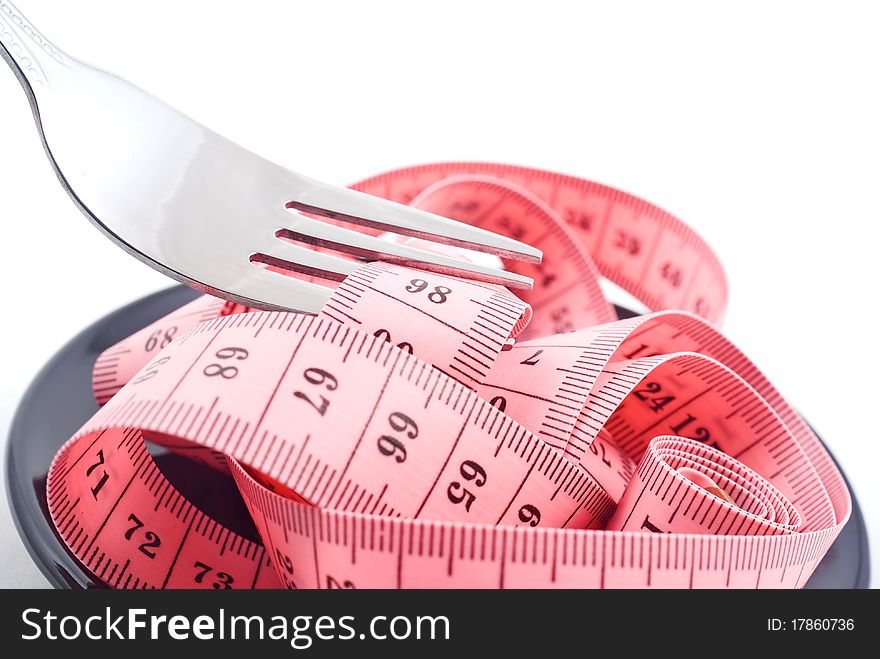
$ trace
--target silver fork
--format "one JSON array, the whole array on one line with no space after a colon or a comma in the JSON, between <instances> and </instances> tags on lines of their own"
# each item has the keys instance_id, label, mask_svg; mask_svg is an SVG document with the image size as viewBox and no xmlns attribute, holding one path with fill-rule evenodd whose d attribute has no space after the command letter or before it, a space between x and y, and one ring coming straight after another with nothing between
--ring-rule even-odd
<instances>
[{"instance_id":1,"label":"silver fork","mask_svg":"<svg viewBox=\"0 0 880 659\"><path fill-rule=\"evenodd\" d=\"M30 101L45 150L61 182L81 211L115 243L143 262L199 290L259 308L318 312L332 289L264 268L265 264L338 282L359 266L358 261L312 250L314 245L372 260L384 260L517 288L531 288L531 278L382 239L312 218L302 212L532 262L540 262L542 252L512 239L370 195L318 182L261 158L199 124L126 81L71 58L43 37L8 0L0 0L0 53L16 73Z\"/></svg>"}]
</instances>

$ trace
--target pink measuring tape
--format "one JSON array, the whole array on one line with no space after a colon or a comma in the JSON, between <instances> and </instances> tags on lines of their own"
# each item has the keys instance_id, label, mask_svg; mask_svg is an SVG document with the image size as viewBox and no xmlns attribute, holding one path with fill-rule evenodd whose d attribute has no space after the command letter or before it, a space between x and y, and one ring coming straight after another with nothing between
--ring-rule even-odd
<instances>
[{"instance_id":1,"label":"pink measuring tape","mask_svg":"<svg viewBox=\"0 0 880 659\"><path fill-rule=\"evenodd\" d=\"M353 187L516 237L544 251L542 265L511 263L507 267L535 278L535 289L518 297L502 288L384 263L366 263L339 285L319 316L253 311L205 295L106 351L95 364L93 385L102 409L60 450L49 472L48 499L53 522L67 546L94 575L112 587L483 588L560 587L800 587L805 583L849 516L851 503L844 480L816 436L752 363L714 328L724 312L727 290L720 264L702 240L671 215L635 197L598 184L542 171L500 165L447 163L393 171ZM171 486L148 453L145 440L205 461L234 477L264 544L238 536L197 509ZM604 275L656 312L619 322L598 285Z\"/></svg>"}]
</instances>

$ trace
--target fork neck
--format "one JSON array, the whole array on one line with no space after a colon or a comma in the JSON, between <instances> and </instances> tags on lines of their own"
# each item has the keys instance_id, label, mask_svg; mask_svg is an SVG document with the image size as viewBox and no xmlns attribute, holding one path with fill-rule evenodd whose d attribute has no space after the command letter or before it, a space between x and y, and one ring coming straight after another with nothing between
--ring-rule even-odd
<instances>
[{"instance_id":1,"label":"fork neck","mask_svg":"<svg viewBox=\"0 0 880 659\"><path fill-rule=\"evenodd\" d=\"M49 90L51 74L60 67L69 67L71 59L41 34L21 13L9 0L0 0L0 53L19 78L25 88L35 96L39 96L41 92Z\"/></svg>"}]
</instances>

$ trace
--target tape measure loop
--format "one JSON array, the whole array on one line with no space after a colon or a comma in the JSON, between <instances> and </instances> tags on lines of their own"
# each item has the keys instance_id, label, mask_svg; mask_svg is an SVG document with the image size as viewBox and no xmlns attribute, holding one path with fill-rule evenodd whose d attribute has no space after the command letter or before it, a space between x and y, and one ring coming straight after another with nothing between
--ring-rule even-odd
<instances>
[{"instance_id":1,"label":"tape measure loop","mask_svg":"<svg viewBox=\"0 0 880 659\"><path fill-rule=\"evenodd\" d=\"M502 288L384 263L364 264L338 286L320 317L256 311L204 296L108 349L94 364L93 389L102 409L60 450L49 471L47 494L52 521L72 553L100 579L113 587L309 587L797 587L803 585L849 516L851 503L843 479L815 435L757 368L716 329L727 299L727 284L717 259L693 231L657 207L609 187L539 170L479 163L449 163L396 170L353 187L514 236L544 250L544 264L508 266L536 279L535 290L517 297ZM264 544L260 545L225 528L191 504L168 482L146 448L146 440L231 473ZM656 312L617 322L600 287L600 276L615 281Z\"/></svg>"}]
</instances>

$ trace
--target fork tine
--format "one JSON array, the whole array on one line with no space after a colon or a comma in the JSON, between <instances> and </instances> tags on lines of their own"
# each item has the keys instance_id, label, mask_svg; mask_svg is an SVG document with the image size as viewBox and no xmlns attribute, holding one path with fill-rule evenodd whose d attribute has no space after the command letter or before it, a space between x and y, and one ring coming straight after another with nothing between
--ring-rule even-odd
<instances>
[{"instance_id":1,"label":"fork tine","mask_svg":"<svg viewBox=\"0 0 880 659\"><path fill-rule=\"evenodd\" d=\"M261 263L308 275L312 275L335 281L341 281L347 276L358 269L362 263L329 254L318 252L309 248L278 240L272 246L250 255L251 262Z\"/></svg>"},{"instance_id":2,"label":"fork tine","mask_svg":"<svg viewBox=\"0 0 880 659\"><path fill-rule=\"evenodd\" d=\"M539 263L542 257L541 251L519 241L418 209L346 188L337 187L309 179L298 196L288 202L288 207L318 215L410 236L423 238L440 243L454 245L526 262Z\"/></svg>"},{"instance_id":3,"label":"fork tine","mask_svg":"<svg viewBox=\"0 0 880 659\"><path fill-rule=\"evenodd\" d=\"M313 314L319 313L332 293L332 289L327 287L263 268L254 266L248 274L235 285L234 290L221 291L212 291L223 297L257 309L303 312Z\"/></svg>"},{"instance_id":4,"label":"fork tine","mask_svg":"<svg viewBox=\"0 0 880 659\"><path fill-rule=\"evenodd\" d=\"M298 213L292 213L292 228L282 228L277 233L279 238L337 250L372 260L386 261L417 268L515 288L528 289L532 287L532 279L519 274L477 264L410 246L391 242L355 231L308 218Z\"/></svg>"}]
</instances>

